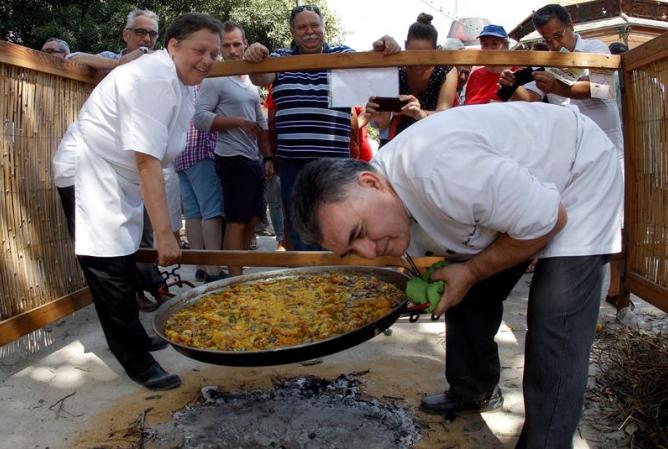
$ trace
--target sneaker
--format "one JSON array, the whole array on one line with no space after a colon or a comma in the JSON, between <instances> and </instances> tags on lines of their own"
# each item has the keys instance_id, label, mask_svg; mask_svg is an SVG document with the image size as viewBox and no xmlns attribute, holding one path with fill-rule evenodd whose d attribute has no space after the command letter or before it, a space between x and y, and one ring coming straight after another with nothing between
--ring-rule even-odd
<instances>
[{"instance_id":1,"label":"sneaker","mask_svg":"<svg viewBox=\"0 0 668 449\"><path fill-rule=\"evenodd\" d=\"M195 273L195 278L196 282L204 282L207 275L207 273L205 270L201 269L197 269Z\"/></svg>"},{"instance_id":2,"label":"sneaker","mask_svg":"<svg viewBox=\"0 0 668 449\"><path fill-rule=\"evenodd\" d=\"M136 382L151 390L167 390L179 387L181 384L181 378L177 375L167 373L157 362L143 372L134 376L130 376L131 379Z\"/></svg>"},{"instance_id":3,"label":"sneaker","mask_svg":"<svg viewBox=\"0 0 668 449\"><path fill-rule=\"evenodd\" d=\"M161 350L167 347L167 341L162 339L162 338L157 335L154 335L149 337L149 352L153 352Z\"/></svg>"},{"instance_id":4,"label":"sneaker","mask_svg":"<svg viewBox=\"0 0 668 449\"><path fill-rule=\"evenodd\" d=\"M214 282L220 280L225 279L229 277L228 273L223 270L222 270L216 275L209 275L208 272L205 276L204 282L207 283Z\"/></svg>"},{"instance_id":5,"label":"sneaker","mask_svg":"<svg viewBox=\"0 0 668 449\"><path fill-rule=\"evenodd\" d=\"M138 292L136 296L137 305L140 312L150 313L156 311L159 305L148 298L142 292Z\"/></svg>"},{"instance_id":6,"label":"sneaker","mask_svg":"<svg viewBox=\"0 0 668 449\"><path fill-rule=\"evenodd\" d=\"M487 399L476 401L466 401L449 391L443 393L425 396L421 401L420 408L425 412L433 414L441 414L451 412L473 411L484 412L494 411L500 409L503 404L503 397L500 389L497 385Z\"/></svg>"}]
</instances>

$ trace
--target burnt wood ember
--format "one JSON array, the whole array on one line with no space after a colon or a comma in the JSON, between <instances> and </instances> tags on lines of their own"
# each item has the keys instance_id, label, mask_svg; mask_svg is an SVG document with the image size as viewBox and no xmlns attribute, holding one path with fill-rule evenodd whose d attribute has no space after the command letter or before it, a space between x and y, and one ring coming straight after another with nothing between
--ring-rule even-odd
<instances>
[{"instance_id":1,"label":"burnt wood ember","mask_svg":"<svg viewBox=\"0 0 668 449\"><path fill-rule=\"evenodd\" d=\"M275 381L272 389L251 391L219 392L212 388L203 389L202 396L193 404L175 413L173 422L163 424L153 429L158 436L147 444L146 448L231 449L409 449L420 440L419 427L409 410L391 401L382 401L371 398L363 398L359 389L359 381L352 375L342 375L331 381L311 376Z\"/></svg>"}]
</instances>

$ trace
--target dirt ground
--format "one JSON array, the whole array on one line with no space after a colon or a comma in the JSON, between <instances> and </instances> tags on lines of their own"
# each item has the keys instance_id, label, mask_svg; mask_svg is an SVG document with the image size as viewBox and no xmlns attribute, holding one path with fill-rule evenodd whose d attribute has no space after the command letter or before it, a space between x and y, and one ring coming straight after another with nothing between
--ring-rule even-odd
<instances>
[{"instance_id":1,"label":"dirt ground","mask_svg":"<svg viewBox=\"0 0 668 449\"><path fill-rule=\"evenodd\" d=\"M210 365L186 358L171 348L155 353L155 357L168 371L178 373L184 382L180 389L164 392L151 392L130 381L106 346L93 309L88 307L55 324L0 349L0 396L3 406L0 428L0 448L73 449L141 447L139 427L149 429L170 420L174 412L193 402L205 386L217 386L219 391L255 390L271 387L273 379L309 375L333 380L341 374L358 373L363 394L380 400L395 401L411 410L422 429L417 449L513 448L524 420L521 385L528 287L531 275L525 275L506 302L503 322L496 338L500 348L502 369L500 384L505 398L503 410L493 413L459 415L453 420L422 413L418 408L421 396L448 388L444 377L444 322L432 322L424 315L416 324L403 317L394 325L390 336L382 334L354 348L323 358L319 364L295 364L257 368L239 368ZM604 418L586 413L575 438L575 448L610 447L604 434L587 424ZM614 325L614 309L602 303L600 320L604 326ZM666 315L637 299L639 312L658 316ZM194 278L194 267L183 267L181 271L185 278ZM274 244L269 238L262 238L260 244L268 248ZM142 318L147 328L151 325L151 314L144 314ZM623 448L623 435L617 439Z\"/></svg>"}]
</instances>

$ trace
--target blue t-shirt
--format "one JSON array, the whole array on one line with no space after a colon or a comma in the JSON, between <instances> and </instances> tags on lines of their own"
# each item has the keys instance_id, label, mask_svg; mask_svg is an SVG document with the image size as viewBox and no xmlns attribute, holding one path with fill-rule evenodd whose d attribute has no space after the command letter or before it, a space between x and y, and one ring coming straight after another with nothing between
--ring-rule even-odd
<instances>
[{"instance_id":1,"label":"blue t-shirt","mask_svg":"<svg viewBox=\"0 0 668 449\"><path fill-rule=\"evenodd\" d=\"M349 157L349 145L351 129L351 117L350 108L328 108L328 70L317 71L283 72L277 73L272 89L276 110L277 154L282 157L293 158L343 157ZM345 45L330 47L324 44L322 53L344 53L355 51ZM300 54L297 48L275 50L271 57L290 56Z\"/></svg>"}]
</instances>

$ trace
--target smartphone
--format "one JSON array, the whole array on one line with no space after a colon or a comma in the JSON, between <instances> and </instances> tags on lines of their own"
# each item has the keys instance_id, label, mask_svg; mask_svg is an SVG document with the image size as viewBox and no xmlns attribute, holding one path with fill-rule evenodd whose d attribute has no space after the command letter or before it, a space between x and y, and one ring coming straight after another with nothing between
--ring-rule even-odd
<instances>
[{"instance_id":1,"label":"smartphone","mask_svg":"<svg viewBox=\"0 0 668 449\"><path fill-rule=\"evenodd\" d=\"M532 74L536 71L542 71L545 69L543 68L526 67L522 69L514 72L515 82L512 86L502 85L497 91L497 95L501 100L506 101L511 97L518 87L533 81L533 76Z\"/></svg>"},{"instance_id":2,"label":"smartphone","mask_svg":"<svg viewBox=\"0 0 668 449\"><path fill-rule=\"evenodd\" d=\"M406 100L401 100L397 97L373 97L373 102L379 105L378 110L383 111L400 112L403 106L404 106L409 102Z\"/></svg>"}]
</instances>

